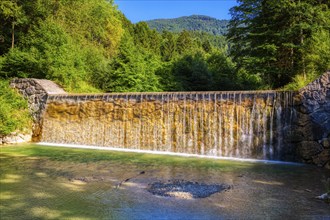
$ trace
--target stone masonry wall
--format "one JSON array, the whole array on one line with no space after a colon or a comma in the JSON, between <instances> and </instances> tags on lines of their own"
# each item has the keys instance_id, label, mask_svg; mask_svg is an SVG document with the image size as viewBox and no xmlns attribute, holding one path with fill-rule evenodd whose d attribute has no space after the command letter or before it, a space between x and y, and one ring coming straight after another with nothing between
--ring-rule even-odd
<instances>
[{"instance_id":1,"label":"stone masonry wall","mask_svg":"<svg viewBox=\"0 0 330 220\"><path fill-rule=\"evenodd\" d=\"M79 95L58 95L49 97L44 115L43 131L41 141L49 143L72 144L160 151L194 154L212 156L282 160L291 160L282 154L282 139L283 133L281 128L286 125L282 117L287 112L291 111L290 102L291 92L259 91L249 91L247 92L196 92L174 93L147 93L125 94ZM291 155L291 151L284 154Z\"/></svg>"},{"instance_id":2,"label":"stone masonry wall","mask_svg":"<svg viewBox=\"0 0 330 220\"><path fill-rule=\"evenodd\" d=\"M41 134L42 122L42 114L44 110L47 101L48 95L55 94L65 94L66 92L53 82L48 80L34 79L19 79L17 78L12 80L10 86L18 90L21 95L28 99L29 109L31 114L33 118L32 137L32 141L38 141Z\"/></svg>"},{"instance_id":3,"label":"stone masonry wall","mask_svg":"<svg viewBox=\"0 0 330 220\"><path fill-rule=\"evenodd\" d=\"M287 118L291 122L285 121L282 122L283 141L285 146L294 154L293 160L314 164L330 168L330 73L329 71L294 95L293 107L290 103L290 105L293 111L286 111L290 114ZM26 79L16 79L12 81L11 86L18 89L22 95L28 98L31 112L35 122L33 129L33 141L39 141L41 137L41 131L47 99L49 103L57 103L56 98L57 94L64 94L66 93L55 84L48 80ZM75 117L71 111L75 111L77 107L74 103L78 102L82 105L81 94L78 99L76 95L66 95L70 101L70 108L62 111L65 113L62 117ZM85 109L83 113L88 115L91 112L97 114L111 110L111 107L107 109L100 108L101 112L93 105ZM119 105L123 107L130 103L129 94L119 94L123 103ZM96 96L89 94L84 101L87 105L90 101L95 100ZM130 113L125 111L123 115L123 125L127 126L126 117L130 117ZM143 95L136 94L136 98L142 97ZM57 111L52 113L60 114L62 110ZM117 109L116 114L120 114L120 109ZM274 131L274 135L278 135L278 131ZM235 111L241 111L237 107ZM275 110L272 114L278 114ZM233 115L237 115L237 112L233 112ZM118 136L123 135L119 131ZM72 135L74 134L68 133L65 135ZM163 94L168 96L168 92ZM271 107L266 111L271 111ZM95 115L90 115L90 117L95 117ZM86 126L91 122L88 121ZM143 116L140 117L143 121ZM177 121L177 118L172 119ZM121 137L126 139L126 136ZM96 129L94 126L92 129Z\"/></svg>"},{"instance_id":4,"label":"stone masonry wall","mask_svg":"<svg viewBox=\"0 0 330 220\"><path fill-rule=\"evenodd\" d=\"M297 154L300 158L300 161L330 168L330 72L328 72L299 91L299 93L295 98L295 107L296 113L294 122L288 130L288 144L295 144Z\"/></svg>"}]
</instances>

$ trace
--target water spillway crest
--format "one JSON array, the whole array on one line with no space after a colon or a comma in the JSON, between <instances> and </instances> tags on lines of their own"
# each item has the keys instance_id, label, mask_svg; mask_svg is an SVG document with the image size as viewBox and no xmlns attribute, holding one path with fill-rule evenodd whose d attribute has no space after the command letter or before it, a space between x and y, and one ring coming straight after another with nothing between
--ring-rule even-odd
<instances>
[{"instance_id":1,"label":"water spillway crest","mask_svg":"<svg viewBox=\"0 0 330 220\"><path fill-rule=\"evenodd\" d=\"M215 157L245 158L265 160L281 160L285 151L285 127L289 127L292 120L295 115L293 107L293 92L282 92L269 91L265 92L217 92L171 93L111 94L97 95L49 95L43 118L43 124L41 142L48 143L78 145L85 145L144 151L167 152Z\"/></svg>"}]
</instances>

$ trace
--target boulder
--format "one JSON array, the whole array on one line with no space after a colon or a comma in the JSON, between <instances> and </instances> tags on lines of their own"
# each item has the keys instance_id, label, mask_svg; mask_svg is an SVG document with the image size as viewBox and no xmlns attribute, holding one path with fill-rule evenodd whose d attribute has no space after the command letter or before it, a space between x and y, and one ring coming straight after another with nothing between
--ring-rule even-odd
<instances>
[{"instance_id":1,"label":"boulder","mask_svg":"<svg viewBox=\"0 0 330 220\"><path fill-rule=\"evenodd\" d=\"M308 160L313 159L313 156L320 154L323 150L323 149L322 145L314 141L302 141L304 142L300 142L297 146L297 154L304 160Z\"/></svg>"},{"instance_id":2,"label":"boulder","mask_svg":"<svg viewBox=\"0 0 330 220\"><path fill-rule=\"evenodd\" d=\"M327 150L323 150L321 153L314 156L312 156L312 159L315 164L319 166L323 166L322 167L328 163L329 161L330 155L330 151L328 148Z\"/></svg>"},{"instance_id":3,"label":"boulder","mask_svg":"<svg viewBox=\"0 0 330 220\"><path fill-rule=\"evenodd\" d=\"M325 138L321 140L321 143L324 148L329 149L330 147L330 138Z\"/></svg>"},{"instance_id":4,"label":"boulder","mask_svg":"<svg viewBox=\"0 0 330 220\"><path fill-rule=\"evenodd\" d=\"M284 138L287 143L294 143L301 142L305 140L304 136L304 132L302 131L301 127L295 126L286 126L288 127L284 128Z\"/></svg>"}]
</instances>

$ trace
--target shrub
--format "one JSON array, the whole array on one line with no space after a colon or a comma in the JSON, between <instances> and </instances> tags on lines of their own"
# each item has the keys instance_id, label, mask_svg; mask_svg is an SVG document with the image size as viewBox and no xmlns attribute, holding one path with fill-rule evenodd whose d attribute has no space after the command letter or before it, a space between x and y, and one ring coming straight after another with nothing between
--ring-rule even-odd
<instances>
[{"instance_id":1,"label":"shrub","mask_svg":"<svg viewBox=\"0 0 330 220\"><path fill-rule=\"evenodd\" d=\"M284 88L284 90L291 90L295 91L300 89L304 87L311 82L316 79L318 75L314 74L308 74L307 76L301 75L297 75L294 77L293 78L291 83L287 84Z\"/></svg>"},{"instance_id":2,"label":"shrub","mask_svg":"<svg viewBox=\"0 0 330 220\"><path fill-rule=\"evenodd\" d=\"M30 115L28 109L27 101L22 98L19 94L9 87L9 82L6 80L0 80L0 136L8 135L12 132L16 131L25 132L27 129L31 128L31 124L32 120Z\"/></svg>"}]
</instances>

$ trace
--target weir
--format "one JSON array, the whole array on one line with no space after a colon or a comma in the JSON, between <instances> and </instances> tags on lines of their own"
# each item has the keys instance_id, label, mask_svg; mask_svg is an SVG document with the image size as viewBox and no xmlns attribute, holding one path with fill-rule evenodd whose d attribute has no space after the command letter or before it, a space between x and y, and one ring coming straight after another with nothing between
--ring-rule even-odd
<instances>
[{"instance_id":1,"label":"weir","mask_svg":"<svg viewBox=\"0 0 330 220\"><path fill-rule=\"evenodd\" d=\"M154 93L122 94L82 95L53 95L48 98L45 112L43 118L43 130L40 141L48 143L72 144L121 148L127 149L146 150L212 156L279 160L283 159L283 127L288 126L292 120L293 114L293 92L283 92L265 91L263 92L210 92L188 93Z\"/></svg>"},{"instance_id":2,"label":"weir","mask_svg":"<svg viewBox=\"0 0 330 220\"><path fill-rule=\"evenodd\" d=\"M328 72L298 92L265 91L207 92L136 93L100 94L67 94L49 81L30 79L14 79L11 84L30 100L30 107L35 118L34 135L34 141L52 144L83 145L129 150L165 152L215 157L244 158L266 160L275 160L312 163L330 168L330 72ZM49 88L56 88L56 92L39 90L44 84Z\"/></svg>"}]
</instances>

